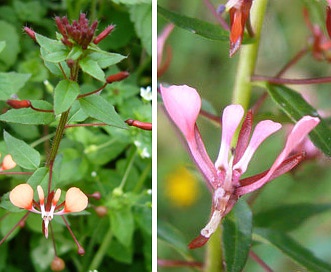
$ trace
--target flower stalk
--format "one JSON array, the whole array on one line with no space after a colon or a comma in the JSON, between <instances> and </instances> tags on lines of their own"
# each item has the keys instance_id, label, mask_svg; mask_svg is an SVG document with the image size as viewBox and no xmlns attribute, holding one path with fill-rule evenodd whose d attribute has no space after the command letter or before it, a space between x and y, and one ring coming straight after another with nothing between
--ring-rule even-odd
<instances>
[{"instance_id":1,"label":"flower stalk","mask_svg":"<svg viewBox=\"0 0 331 272\"><path fill-rule=\"evenodd\" d=\"M250 100L252 87L251 78L254 72L256 64L261 33L263 21L268 0L260 0L258 1L254 1L252 6L251 13L251 19L253 28L255 32L254 42L246 45L241 48L240 56L238 65L238 69L236 75L234 91L232 100L233 104L240 104L245 108L243 109L248 109Z\"/></svg>"}]
</instances>

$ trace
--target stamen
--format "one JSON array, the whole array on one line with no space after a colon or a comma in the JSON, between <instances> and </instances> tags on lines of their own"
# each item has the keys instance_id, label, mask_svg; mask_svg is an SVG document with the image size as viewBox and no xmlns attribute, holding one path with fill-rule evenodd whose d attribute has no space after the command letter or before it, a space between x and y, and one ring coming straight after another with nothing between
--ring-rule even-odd
<instances>
[{"instance_id":1,"label":"stamen","mask_svg":"<svg viewBox=\"0 0 331 272\"><path fill-rule=\"evenodd\" d=\"M84 249L80 244L76 238L69 225L66 219L62 214L61 216L68 230L76 244L78 248L78 253L79 255L83 255L85 254L85 250Z\"/></svg>"}]
</instances>

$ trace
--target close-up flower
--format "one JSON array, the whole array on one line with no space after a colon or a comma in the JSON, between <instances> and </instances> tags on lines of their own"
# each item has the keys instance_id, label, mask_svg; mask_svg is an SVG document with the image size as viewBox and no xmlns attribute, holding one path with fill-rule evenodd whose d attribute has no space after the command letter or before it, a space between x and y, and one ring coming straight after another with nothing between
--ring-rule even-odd
<instances>
[{"instance_id":1,"label":"close-up flower","mask_svg":"<svg viewBox=\"0 0 331 272\"><path fill-rule=\"evenodd\" d=\"M240 179L247 169L250 161L255 152L264 140L281 128L281 124L268 120L260 121L252 133L252 113L248 112L245 119L243 120L244 111L241 105L232 105L228 106L224 109L221 123L222 125L222 136L219 154L214 165L207 153L198 128L196 123L201 107L201 100L199 95L196 90L186 85L165 87L161 85L160 89L165 109L171 119L182 133L185 139L192 157L195 163L203 175L212 194L212 210L210 219L206 227L201 230L200 236L191 242L190 248L200 247L207 242L210 237L216 230L222 218L229 213L237 201L239 197L254 191L260 188L273 179L293 169L302 159L304 155L302 152L289 156L291 152L295 149L308 134L319 123L319 119L315 117L306 116L297 122L288 136L285 146L272 165L269 170L248 178ZM235 133L242 121L243 123L240 130L236 146L232 147Z\"/></svg>"},{"instance_id":2,"label":"close-up flower","mask_svg":"<svg viewBox=\"0 0 331 272\"><path fill-rule=\"evenodd\" d=\"M20 184L15 187L9 194L9 198L12 204L19 208L21 208L34 213L40 214L43 221L42 230L47 239L49 235L48 227L54 216L58 215L62 217L66 224L66 219L62 216L71 213L80 212L86 209L88 202L88 198L79 188L75 187L69 188L66 194L64 202L58 204L61 194L61 190L52 191L45 197L43 189L39 184L37 187L37 193L40 201L36 201L32 198L34 197L34 192L32 188L29 184Z\"/></svg>"}]
</instances>

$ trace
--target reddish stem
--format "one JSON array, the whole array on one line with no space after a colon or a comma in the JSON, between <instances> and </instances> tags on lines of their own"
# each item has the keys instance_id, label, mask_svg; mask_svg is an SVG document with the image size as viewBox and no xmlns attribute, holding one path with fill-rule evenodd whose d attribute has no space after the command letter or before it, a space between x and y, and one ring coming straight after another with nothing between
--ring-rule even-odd
<instances>
[{"instance_id":1,"label":"reddish stem","mask_svg":"<svg viewBox=\"0 0 331 272\"><path fill-rule=\"evenodd\" d=\"M157 262L160 267L195 267L201 269L203 268L203 264L201 262L193 261L186 261L174 260L170 260L158 259Z\"/></svg>"},{"instance_id":2,"label":"reddish stem","mask_svg":"<svg viewBox=\"0 0 331 272\"><path fill-rule=\"evenodd\" d=\"M10 172L0 171L0 175L31 175L34 173L32 172Z\"/></svg>"},{"instance_id":3,"label":"reddish stem","mask_svg":"<svg viewBox=\"0 0 331 272\"><path fill-rule=\"evenodd\" d=\"M308 48L304 48L300 50L286 65L277 73L276 77L281 77L289 68L295 64L307 53L309 49Z\"/></svg>"},{"instance_id":4,"label":"reddish stem","mask_svg":"<svg viewBox=\"0 0 331 272\"><path fill-rule=\"evenodd\" d=\"M257 75L253 75L251 78L252 81L265 81L274 84L285 84L292 85L290 84L297 85L303 85L316 84L320 84L331 83L331 77L312 78L302 79L290 79L282 78L272 77Z\"/></svg>"},{"instance_id":5,"label":"reddish stem","mask_svg":"<svg viewBox=\"0 0 331 272\"><path fill-rule=\"evenodd\" d=\"M28 211L13 227L4 237L0 242L0 245L8 238L13 231L25 221L30 213L30 211Z\"/></svg>"},{"instance_id":6,"label":"reddish stem","mask_svg":"<svg viewBox=\"0 0 331 272\"><path fill-rule=\"evenodd\" d=\"M108 83L105 83L103 86L98 89L88 93L82 94L77 96L77 100L78 99L94 94L98 92L99 92L105 88Z\"/></svg>"},{"instance_id":7,"label":"reddish stem","mask_svg":"<svg viewBox=\"0 0 331 272\"><path fill-rule=\"evenodd\" d=\"M109 124L103 123L93 123L89 124L75 124L67 125L65 126L66 130L67 128L80 127L84 127L99 126L106 126Z\"/></svg>"},{"instance_id":8,"label":"reddish stem","mask_svg":"<svg viewBox=\"0 0 331 272\"><path fill-rule=\"evenodd\" d=\"M49 110L41 109L35 107L31 104L30 108L36 111L43 112L55 112L53 110Z\"/></svg>"},{"instance_id":9,"label":"reddish stem","mask_svg":"<svg viewBox=\"0 0 331 272\"><path fill-rule=\"evenodd\" d=\"M216 116L208 112L201 109L200 111L200 115L204 116L206 118L211 120L215 122L219 125L221 124L221 118L218 116Z\"/></svg>"},{"instance_id":10,"label":"reddish stem","mask_svg":"<svg viewBox=\"0 0 331 272\"><path fill-rule=\"evenodd\" d=\"M249 253L249 256L256 262L267 272L273 272L273 270L257 255L251 250Z\"/></svg>"},{"instance_id":11,"label":"reddish stem","mask_svg":"<svg viewBox=\"0 0 331 272\"><path fill-rule=\"evenodd\" d=\"M216 11L216 10L210 0L204 0L204 2L207 7L211 12L212 14L216 19L222 27L223 29L228 31L230 30L229 26L223 18L223 17L220 16Z\"/></svg>"},{"instance_id":12,"label":"reddish stem","mask_svg":"<svg viewBox=\"0 0 331 272\"><path fill-rule=\"evenodd\" d=\"M83 255L85 254L85 250L84 249L80 244L76 238L67 221L65 217L66 216L61 215L62 218L68 230L76 244L78 248L78 254Z\"/></svg>"}]
</instances>

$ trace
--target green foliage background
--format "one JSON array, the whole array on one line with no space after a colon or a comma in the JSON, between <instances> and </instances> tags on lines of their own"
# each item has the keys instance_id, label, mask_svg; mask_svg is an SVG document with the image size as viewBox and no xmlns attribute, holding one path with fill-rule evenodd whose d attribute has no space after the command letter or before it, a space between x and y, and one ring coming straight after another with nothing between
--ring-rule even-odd
<instances>
[{"instance_id":1,"label":"green foliage background","mask_svg":"<svg viewBox=\"0 0 331 272\"><path fill-rule=\"evenodd\" d=\"M82 257L78 255L76 246L61 219L54 218L52 223L58 254L66 263L65 271L85 271L96 269L100 271L151 271L151 133L127 126L123 123L124 129L116 128L111 126L67 128L54 165L53 186L64 191L73 186L79 187L84 193L91 194L98 190L102 196L100 200L90 198L88 208L79 215L67 217L77 238L86 250L86 254ZM140 88L151 85L151 0L137 1L111 0L91 1L25 1L15 0L0 2L0 48L4 47L0 55L0 107L2 115L9 109L5 102L13 94L20 99L29 99L41 107L46 108L52 107L52 94L60 79L44 66L38 45L22 31L24 26L28 26L41 35L54 39L56 28L54 17L67 15L70 20L78 19L80 12L86 12L90 21L97 19L99 23L97 34L110 24L116 24L116 29L99 45L101 49L126 56L125 60L105 70L106 76L123 70L131 72L126 80L108 85L99 97L113 105L123 120L130 118L151 123L151 102L143 99L140 95ZM26 145L35 148L40 154L41 163L31 178L25 175L0 176L0 195L2 196L0 214L0 235L1 239L15 225L24 214L8 202L8 192L16 185L28 181L35 186L47 180L47 170L43 167L51 142L58 119L39 120L38 116L28 117L24 115L14 122L0 122L1 131L5 130L13 137L25 141ZM49 267L54 255L51 239L45 239L41 230L41 219L39 215L30 214L25 226L15 231L5 243L0 246L0 271L50 271ZM99 82L88 75L81 73L79 79L81 94L101 87ZM79 107L78 103L73 105L74 115L70 116L71 123L96 121L78 111ZM2 157L10 151L2 138L0 142L0 152ZM94 209L100 206L107 207L107 214L99 217ZM18 165L13 171L27 171ZM43 122L52 124L46 126L33 124L39 124ZM28 119L31 125L23 124ZM31 170L36 168L28 164ZM58 111L62 111L61 107L57 106Z\"/></svg>"}]
</instances>

